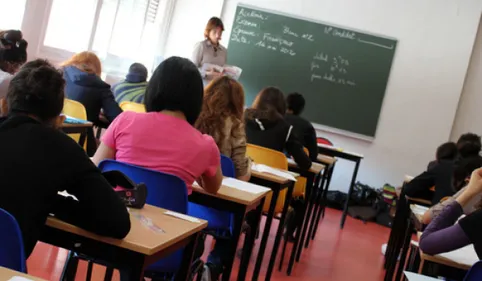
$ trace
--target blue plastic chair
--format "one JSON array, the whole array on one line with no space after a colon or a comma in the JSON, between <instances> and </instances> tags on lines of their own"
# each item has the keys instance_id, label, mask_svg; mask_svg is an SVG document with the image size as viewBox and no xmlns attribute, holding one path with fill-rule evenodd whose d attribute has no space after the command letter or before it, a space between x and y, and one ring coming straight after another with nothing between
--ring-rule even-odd
<instances>
[{"instance_id":1,"label":"blue plastic chair","mask_svg":"<svg viewBox=\"0 0 482 281\"><path fill-rule=\"evenodd\" d=\"M464 281L478 281L482 280L482 261L479 261L473 265L466 275L464 279Z\"/></svg>"},{"instance_id":2,"label":"blue plastic chair","mask_svg":"<svg viewBox=\"0 0 482 281\"><path fill-rule=\"evenodd\" d=\"M20 228L15 218L8 212L0 208L0 224L2 227L2 231L0 231L0 266L12 269L13 270L21 272L26 273L26 262L23 242L22 235Z\"/></svg>"},{"instance_id":3,"label":"blue plastic chair","mask_svg":"<svg viewBox=\"0 0 482 281\"><path fill-rule=\"evenodd\" d=\"M122 172L134 182L138 184L143 182L147 187L147 198L146 203L152 205L180 213L186 214L188 209L187 188L184 181L175 176L148 169L120 162L112 160L104 160L98 165L102 172L116 170ZM183 248L167 257L149 266L146 270L146 276L150 273L172 273L177 272L181 265L183 254Z\"/></svg>"},{"instance_id":4,"label":"blue plastic chair","mask_svg":"<svg viewBox=\"0 0 482 281\"><path fill-rule=\"evenodd\" d=\"M226 232L232 233L232 214L230 213L221 211L201 205L195 203L189 202L189 206L188 215L196 217L208 221L208 225L205 231L213 232L217 235L226 236L225 233ZM235 169L232 160L228 157L221 155L221 166L223 175L227 177L235 177Z\"/></svg>"}]
</instances>

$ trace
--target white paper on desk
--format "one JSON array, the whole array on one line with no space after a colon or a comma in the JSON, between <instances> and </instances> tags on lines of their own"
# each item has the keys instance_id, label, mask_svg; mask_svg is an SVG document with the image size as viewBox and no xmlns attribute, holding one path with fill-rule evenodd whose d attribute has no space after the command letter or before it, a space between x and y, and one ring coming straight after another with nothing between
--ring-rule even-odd
<instances>
[{"instance_id":1,"label":"white paper on desk","mask_svg":"<svg viewBox=\"0 0 482 281\"><path fill-rule=\"evenodd\" d=\"M273 168L263 164L260 164L252 163L251 169L257 171L257 172L266 173L272 174L295 182L297 181L295 177L290 173Z\"/></svg>"},{"instance_id":2,"label":"white paper on desk","mask_svg":"<svg viewBox=\"0 0 482 281\"><path fill-rule=\"evenodd\" d=\"M437 255L438 256L448 259L457 263L469 266L471 266L477 262L479 261L479 259L472 244L465 247L450 252L444 253Z\"/></svg>"},{"instance_id":3,"label":"white paper on desk","mask_svg":"<svg viewBox=\"0 0 482 281\"><path fill-rule=\"evenodd\" d=\"M405 276L406 276L408 281L439 281L439 279L437 279L430 277L411 272L405 271Z\"/></svg>"},{"instance_id":4,"label":"white paper on desk","mask_svg":"<svg viewBox=\"0 0 482 281\"><path fill-rule=\"evenodd\" d=\"M171 211L167 211L163 214L171 216L188 221L198 223L202 222L199 219L186 215Z\"/></svg>"},{"instance_id":5,"label":"white paper on desk","mask_svg":"<svg viewBox=\"0 0 482 281\"><path fill-rule=\"evenodd\" d=\"M34 280L25 277L19 276L15 276L11 277L8 281L32 281Z\"/></svg>"},{"instance_id":6,"label":"white paper on desk","mask_svg":"<svg viewBox=\"0 0 482 281\"><path fill-rule=\"evenodd\" d=\"M411 211L415 214L420 215L424 215L427 210L428 212L429 208L427 207L415 204L412 204L410 207Z\"/></svg>"},{"instance_id":7,"label":"white paper on desk","mask_svg":"<svg viewBox=\"0 0 482 281\"><path fill-rule=\"evenodd\" d=\"M247 182L239 180L232 178L227 177L223 179L222 184L225 186L241 190L247 192L255 194L257 194L265 192L270 191L270 189L262 186L257 185Z\"/></svg>"}]
</instances>

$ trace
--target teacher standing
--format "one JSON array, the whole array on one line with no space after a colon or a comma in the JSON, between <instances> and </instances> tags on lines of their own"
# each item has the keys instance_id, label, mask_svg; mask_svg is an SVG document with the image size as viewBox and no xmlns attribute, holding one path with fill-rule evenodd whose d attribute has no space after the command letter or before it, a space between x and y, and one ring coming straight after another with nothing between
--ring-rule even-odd
<instances>
[{"instance_id":1,"label":"teacher standing","mask_svg":"<svg viewBox=\"0 0 482 281\"><path fill-rule=\"evenodd\" d=\"M197 43L194 48L192 56L192 60L199 70L202 76L204 85L208 84L213 79L222 75L223 74L212 69L202 68L205 63L217 65L222 67L226 64L227 58L227 49L220 44L221 37L224 30L224 26L222 20L216 17L212 17L207 24L204 33L205 40Z\"/></svg>"}]
</instances>

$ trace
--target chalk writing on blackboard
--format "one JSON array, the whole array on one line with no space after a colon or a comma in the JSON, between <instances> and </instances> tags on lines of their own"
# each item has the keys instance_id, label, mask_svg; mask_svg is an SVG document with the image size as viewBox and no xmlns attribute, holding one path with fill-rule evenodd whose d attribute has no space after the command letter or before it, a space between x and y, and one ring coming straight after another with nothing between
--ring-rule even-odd
<instances>
[{"instance_id":1,"label":"chalk writing on blackboard","mask_svg":"<svg viewBox=\"0 0 482 281\"><path fill-rule=\"evenodd\" d=\"M247 11L243 8L239 11L238 15L239 15L250 18L255 18L263 20L267 20L268 18L268 16L266 16L259 12L251 10L252 11Z\"/></svg>"},{"instance_id":2,"label":"chalk writing on blackboard","mask_svg":"<svg viewBox=\"0 0 482 281\"><path fill-rule=\"evenodd\" d=\"M295 32L294 32L290 29L291 28L287 26L283 26L283 34L290 35L295 37L299 37L299 35Z\"/></svg>"}]
</instances>

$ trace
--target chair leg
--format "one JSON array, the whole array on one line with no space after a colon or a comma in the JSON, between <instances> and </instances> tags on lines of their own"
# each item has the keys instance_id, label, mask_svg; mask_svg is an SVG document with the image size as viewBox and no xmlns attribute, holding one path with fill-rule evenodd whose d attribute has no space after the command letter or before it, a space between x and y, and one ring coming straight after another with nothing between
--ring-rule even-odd
<instances>
[{"instance_id":1,"label":"chair leg","mask_svg":"<svg viewBox=\"0 0 482 281\"><path fill-rule=\"evenodd\" d=\"M104 277L104 281L111 281L113 276L113 273L114 269L110 267L107 267L106 270Z\"/></svg>"},{"instance_id":2,"label":"chair leg","mask_svg":"<svg viewBox=\"0 0 482 281\"><path fill-rule=\"evenodd\" d=\"M73 251L69 251L60 279L62 281L71 281L75 280L75 278L77 270L79 260L78 259Z\"/></svg>"},{"instance_id":3,"label":"chair leg","mask_svg":"<svg viewBox=\"0 0 482 281\"><path fill-rule=\"evenodd\" d=\"M93 262L89 261L88 262L86 277L86 281L91 281L93 268Z\"/></svg>"}]
</instances>

